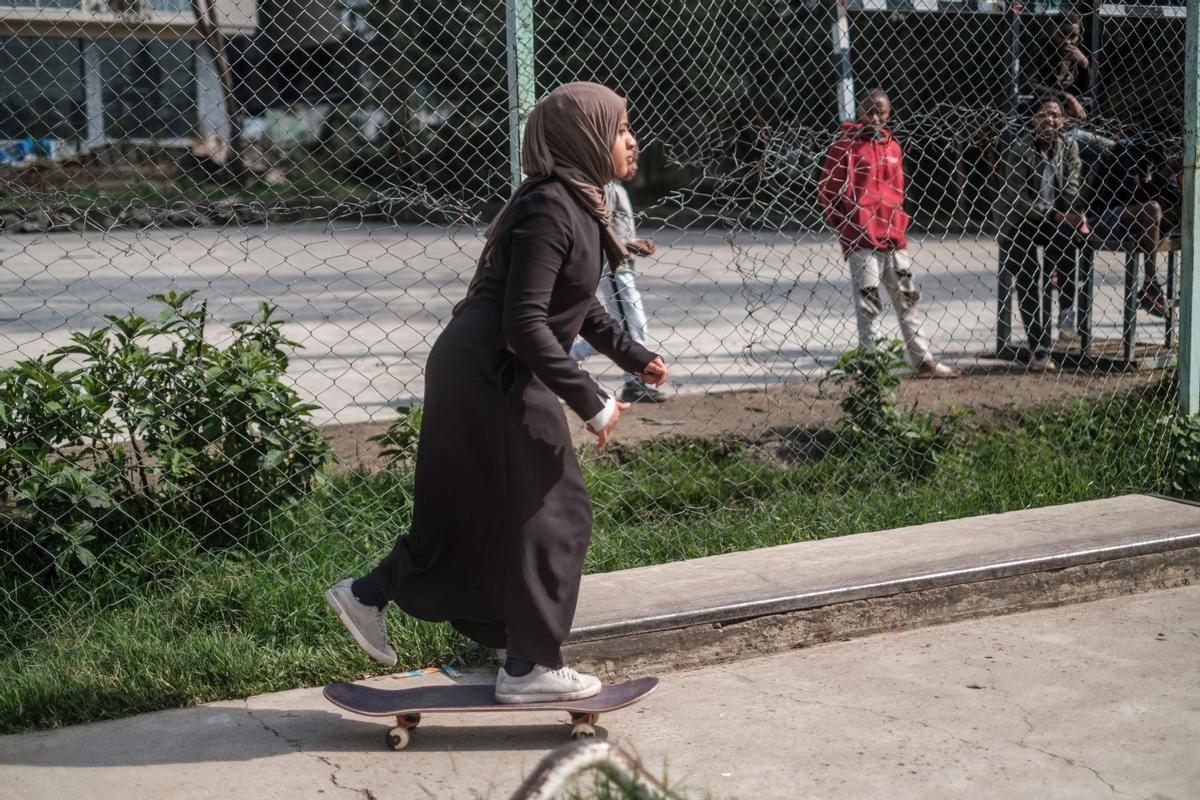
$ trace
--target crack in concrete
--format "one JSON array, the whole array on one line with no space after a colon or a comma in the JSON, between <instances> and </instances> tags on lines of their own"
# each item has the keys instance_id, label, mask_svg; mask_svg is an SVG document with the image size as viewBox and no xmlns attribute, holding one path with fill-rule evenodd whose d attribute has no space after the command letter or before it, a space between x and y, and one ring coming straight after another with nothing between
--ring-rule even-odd
<instances>
[{"instance_id":1,"label":"crack in concrete","mask_svg":"<svg viewBox=\"0 0 1200 800\"><path fill-rule=\"evenodd\" d=\"M340 789L354 792L366 800L378 800L373 792L368 788L361 788L344 786L338 782L337 776L342 767L327 757L305 753L304 754L315 758L333 769L329 776L330 781L332 785Z\"/></svg>"},{"instance_id":2,"label":"crack in concrete","mask_svg":"<svg viewBox=\"0 0 1200 800\"><path fill-rule=\"evenodd\" d=\"M1103 783L1113 793L1128 796L1134 796L1129 793L1120 791L1111 783L1107 780L1095 769L1087 765L1079 763L1067 757L1030 745L1013 742L1019 746L1061 761L1074 768L1082 769L1087 771L1094 775L1096 779Z\"/></svg>"},{"instance_id":3,"label":"crack in concrete","mask_svg":"<svg viewBox=\"0 0 1200 800\"><path fill-rule=\"evenodd\" d=\"M1007 740L1011 743L1023 749L1027 749L1061 761L1072 767L1086 770L1092 773L1098 780L1106 785L1112 793L1129 796L1134 796L1119 790L1095 769L1087 765L1075 761L1069 758L1043 749L1027 743L1027 739L1034 732L1034 725L1030 718L1032 711L1016 700L1008 690L994 687L994 690L1000 692L1008 703L1019 711L1026 731L1018 741Z\"/></svg>"},{"instance_id":4,"label":"crack in concrete","mask_svg":"<svg viewBox=\"0 0 1200 800\"><path fill-rule=\"evenodd\" d=\"M265 720L258 716L248 704L248 701L243 701L244 709L250 718L258 723L265 730L287 743L296 753L319 761L333 770L329 774L329 782L336 788L354 793L365 800L378 800L370 788L361 788L342 785L338 780L338 774L343 767L327 757L305 751L301 740L290 737L269 725Z\"/></svg>"},{"instance_id":5,"label":"crack in concrete","mask_svg":"<svg viewBox=\"0 0 1200 800\"><path fill-rule=\"evenodd\" d=\"M788 700L799 705L814 705L831 709L866 713L892 722L914 724L947 736L955 741L976 749L987 751L987 746L965 739L946 729L915 719L904 718L875 709L852 705L832 703L810 698L798 698L789 694L770 692L751 683L757 693L766 697ZM1074 768L1086 770L1107 787L1111 793L1127 796L1134 796L1127 792L1120 791L1095 769L1072 759L1037 747L1026 743L1027 738L1035 729L1030 717L1031 711L1014 700L1007 690L991 687L996 691L1000 692L1011 705L1019 711L1026 730L1025 734L1018 740L1005 739L1001 741L1029 750L1060 761Z\"/></svg>"},{"instance_id":6,"label":"crack in concrete","mask_svg":"<svg viewBox=\"0 0 1200 800\"><path fill-rule=\"evenodd\" d=\"M964 738L946 729L915 719L909 719L873 709L858 706L838 704L809 700L808 703L837 710L852 710L870 714L891 722L915 724L926 729L940 733L955 741L975 749L985 751L990 750L987 746Z\"/></svg>"},{"instance_id":7,"label":"crack in concrete","mask_svg":"<svg viewBox=\"0 0 1200 800\"><path fill-rule=\"evenodd\" d=\"M1030 717L1031 711L1014 699L1011 692L1006 689L996 686L992 686L991 689L1001 694L1005 701L1020 712L1022 723L1025 728L1025 732L1015 744L1021 747L1026 747L1026 739L1034 732L1034 726Z\"/></svg>"}]
</instances>

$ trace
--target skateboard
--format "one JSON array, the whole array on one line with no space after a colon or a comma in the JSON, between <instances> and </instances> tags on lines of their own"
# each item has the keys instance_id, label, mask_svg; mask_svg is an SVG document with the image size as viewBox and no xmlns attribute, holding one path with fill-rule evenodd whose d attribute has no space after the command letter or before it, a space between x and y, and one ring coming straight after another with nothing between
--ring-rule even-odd
<instances>
[{"instance_id":1,"label":"skateboard","mask_svg":"<svg viewBox=\"0 0 1200 800\"><path fill-rule=\"evenodd\" d=\"M601 714L617 710L638 702L658 686L659 678L648 677L605 686L598 695L580 700L514 704L500 704L494 700L494 686L490 684L476 684L416 687L408 689L391 690L353 684L337 683L327 685L323 691L325 698L341 708L359 715L396 718L396 726L386 732L385 743L392 750L403 750L409 743L412 733L426 713L441 713L563 711L570 713L572 726L570 736L572 740L595 736L595 726Z\"/></svg>"}]
</instances>

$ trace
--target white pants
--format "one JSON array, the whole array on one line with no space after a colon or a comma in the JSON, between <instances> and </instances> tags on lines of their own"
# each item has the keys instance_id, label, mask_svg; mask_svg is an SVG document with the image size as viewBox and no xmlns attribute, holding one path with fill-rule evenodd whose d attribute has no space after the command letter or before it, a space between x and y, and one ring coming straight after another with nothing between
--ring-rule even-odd
<instances>
[{"instance_id":1,"label":"white pants","mask_svg":"<svg viewBox=\"0 0 1200 800\"><path fill-rule=\"evenodd\" d=\"M635 275L630 265L622 267L614 273L605 265L598 288L610 315L620 323L625 331L636 341L641 344L645 344L647 319L641 295L635 284ZM596 352L583 338L577 338L570 351L570 357L577 362L582 361ZM626 373L623 380L628 381L632 380L632 376Z\"/></svg>"},{"instance_id":2,"label":"white pants","mask_svg":"<svg viewBox=\"0 0 1200 800\"><path fill-rule=\"evenodd\" d=\"M851 253L847 258L855 295L855 304L859 342L861 347L875 347L879 334L879 319L883 312L880 290L880 282L886 286L898 316L902 335L911 362L915 367L930 359L928 340L923 333L924 317L917 304L919 293L913 281L908 254L903 250L885 251L862 249Z\"/></svg>"}]
</instances>

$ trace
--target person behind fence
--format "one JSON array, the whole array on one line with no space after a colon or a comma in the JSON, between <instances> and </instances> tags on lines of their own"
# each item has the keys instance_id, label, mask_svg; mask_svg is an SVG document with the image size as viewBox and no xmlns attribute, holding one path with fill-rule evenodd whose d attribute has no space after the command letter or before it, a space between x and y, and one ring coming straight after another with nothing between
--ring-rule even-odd
<instances>
[{"instance_id":1,"label":"person behind fence","mask_svg":"<svg viewBox=\"0 0 1200 800\"><path fill-rule=\"evenodd\" d=\"M613 227L631 254L627 261L614 270L603 264L599 288L610 314L635 341L644 345L646 341L647 317L642 297L636 285L633 254L651 255L656 251L653 240L637 237L633 208L628 193L620 181L615 180L605 185L605 199L612 216ZM626 372L623 386L619 396L622 401L633 403L638 402L662 403L666 394ZM595 349L581 336L572 346L571 358L580 363L595 353ZM626 180L632 180L636 173L636 160Z\"/></svg>"},{"instance_id":2,"label":"person behind fence","mask_svg":"<svg viewBox=\"0 0 1200 800\"><path fill-rule=\"evenodd\" d=\"M912 275L906 236L910 216L904 211L904 179L901 146L884 126L891 115L890 101L884 90L876 88L863 96L858 108L858 122L844 124L840 136L827 151L818 187L818 198L828 222L838 233L841 247L848 264L854 292L859 342L862 347L874 347L879 337L879 319L883 312L880 283L886 286L897 314L908 355L919 378L958 378L961 372L938 361L930 352L928 340L923 331L924 317L918 305L919 292Z\"/></svg>"},{"instance_id":3,"label":"person behind fence","mask_svg":"<svg viewBox=\"0 0 1200 800\"><path fill-rule=\"evenodd\" d=\"M1082 167L1077 143L1063 133L1063 112L1058 100L1050 97L1037 100L1030 116L1030 129L1011 141L1002 157L1003 186L997 206L1001 268L1013 273L1021 318L1026 331L1028 364L1033 369L1052 370L1058 368L1051 356L1051 331L1046 322L1048 295L1047 271L1074 276L1075 241L1086 229L1087 221L1081 197ZM1074 279L1069 287L1060 286L1060 325L1069 322L1066 317L1074 313ZM1038 246L1044 247L1044 262L1038 258Z\"/></svg>"},{"instance_id":4,"label":"person behind fence","mask_svg":"<svg viewBox=\"0 0 1200 800\"><path fill-rule=\"evenodd\" d=\"M495 700L504 703L581 699L600 692L600 680L564 666L560 648L571 627L592 526L592 509L561 402L582 420L602 448L628 405L606 395L567 353L577 334L646 384L661 385L668 377L664 360L633 340L608 314L595 295L603 261L613 268L627 257L626 247L612 228L603 188L609 181L626 176L637 153L623 98L600 84L581 82L562 85L538 101L527 120L521 156L525 179L489 226L482 254L466 294L432 348L425 371L424 416L417 450L411 526L377 567L356 580L341 580L325 597L358 645L379 663L394 664L398 658L388 643L383 615L389 603L422 620L445 621L483 647L508 650L495 684Z\"/></svg>"},{"instance_id":5,"label":"person behind fence","mask_svg":"<svg viewBox=\"0 0 1200 800\"><path fill-rule=\"evenodd\" d=\"M1079 96L1087 92L1090 76L1090 61L1081 48L1081 19L1076 13L1066 13L1055 20L1046 35L1039 36L1034 40L1022 59L1024 89L1035 97L1045 97L1057 100L1064 113L1080 121L1087 119L1087 112Z\"/></svg>"},{"instance_id":6,"label":"person behind fence","mask_svg":"<svg viewBox=\"0 0 1200 800\"><path fill-rule=\"evenodd\" d=\"M1183 196L1182 192L1184 173L1182 152L1165 152L1151 173L1148 188L1149 197L1158 203L1162 212L1161 230L1165 236L1179 235L1182 218Z\"/></svg>"},{"instance_id":7,"label":"person behind fence","mask_svg":"<svg viewBox=\"0 0 1200 800\"><path fill-rule=\"evenodd\" d=\"M1088 199L1088 215L1091 222L1091 242L1096 249L1133 251L1143 255L1144 278L1139 297L1140 307L1156 317L1166 317L1166 292L1157 277L1158 247L1163 234L1164 208L1157 198L1154 153L1145 143L1135 140L1125 140L1117 143L1097 161L1090 172L1085 192Z\"/></svg>"},{"instance_id":8,"label":"person behind fence","mask_svg":"<svg viewBox=\"0 0 1200 800\"><path fill-rule=\"evenodd\" d=\"M1080 47L1082 24L1080 16L1074 12L1067 12L1051 22L1049 30L1044 34L1035 38L1022 57L1021 66L1023 89L1032 99L1046 97L1057 99L1064 114L1064 130L1078 144L1084 166L1088 166L1115 144L1114 140L1083 126L1089 115L1083 99L1090 87L1091 62Z\"/></svg>"}]
</instances>

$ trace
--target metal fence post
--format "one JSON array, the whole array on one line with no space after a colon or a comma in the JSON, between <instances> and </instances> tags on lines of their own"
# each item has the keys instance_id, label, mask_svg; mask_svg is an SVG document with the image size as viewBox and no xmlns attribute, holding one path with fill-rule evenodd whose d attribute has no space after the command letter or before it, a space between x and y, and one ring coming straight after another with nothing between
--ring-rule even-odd
<instances>
[{"instance_id":1,"label":"metal fence post","mask_svg":"<svg viewBox=\"0 0 1200 800\"><path fill-rule=\"evenodd\" d=\"M509 142L511 183L514 188L524 179L520 163L521 142L525 120L536 100L534 57L534 29L533 0L506 0L506 43L509 101Z\"/></svg>"},{"instance_id":2,"label":"metal fence post","mask_svg":"<svg viewBox=\"0 0 1200 800\"><path fill-rule=\"evenodd\" d=\"M1183 207L1180 305L1179 406L1181 413L1188 415L1200 414L1200 325L1196 315L1200 310L1200 284L1197 280L1197 268L1200 264L1197 244L1200 237L1200 220L1198 216L1197 149L1199 145L1197 133L1200 98L1198 90L1200 59L1200 0L1188 0L1186 24L1185 93L1185 139L1183 157Z\"/></svg>"},{"instance_id":3,"label":"metal fence post","mask_svg":"<svg viewBox=\"0 0 1200 800\"><path fill-rule=\"evenodd\" d=\"M1006 41L1006 65L1008 73L1007 102L1008 124L1015 124L1020 110L1020 96L1021 82L1020 77L1022 12L1024 5L1023 0L1010 0L1005 7L1005 18L1007 22Z\"/></svg>"},{"instance_id":4,"label":"metal fence post","mask_svg":"<svg viewBox=\"0 0 1200 800\"><path fill-rule=\"evenodd\" d=\"M856 108L849 24L844 0L837 0L834 19L831 32L833 53L838 65L839 80L838 87L838 106L839 122L854 122L856 115Z\"/></svg>"}]
</instances>

